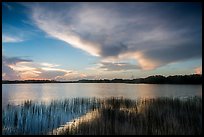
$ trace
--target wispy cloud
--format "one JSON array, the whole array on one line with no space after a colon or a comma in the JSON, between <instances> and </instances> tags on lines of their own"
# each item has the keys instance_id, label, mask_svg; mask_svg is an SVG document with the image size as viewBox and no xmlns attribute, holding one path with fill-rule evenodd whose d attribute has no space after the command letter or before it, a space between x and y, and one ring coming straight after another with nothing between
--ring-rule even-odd
<instances>
[{"instance_id":1,"label":"wispy cloud","mask_svg":"<svg viewBox=\"0 0 204 137\"><path fill-rule=\"evenodd\" d=\"M6 35L2 35L2 42L5 43L11 43L22 42L25 41L21 38L13 36Z\"/></svg>"},{"instance_id":2,"label":"wispy cloud","mask_svg":"<svg viewBox=\"0 0 204 137\"><path fill-rule=\"evenodd\" d=\"M97 69L107 70L105 71L116 71L131 70L139 69L141 68L137 65L135 65L127 63L113 63L107 62L103 62L98 65L101 66Z\"/></svg>"},{"instance_id":3,"label":"wispy cloud","mask_svg":"<svg viewBox=\"0 0 204 137\"><path fill-rule=\"evenodd\" d=\"M30 7L32 12L32 19L38 27L49 35L60 40L67 42L72 46L82 50L94 56L99 56L102 60L111 58L118 59L135 59L141 69L148 70L163 66L173 62L177 62L194 58L201 58L202 54L201 52L202 46L201 31L202 21L201 8L200 4L180 3L176 4L164 3L153 4L153 3L79 3L51 3L35 4L27 6ZM50 8L53 4L55 8Z\"/></svg>"},{"instance_id":4,"label":"wispy cloud","mask_svg":"<svg viewBox=\"0 0 204 137\"><path fill-rule=\"evenodd\" d=\"M14 25L12 25L4 23L2 25L2 42L7 43L12 42L14 43L19 42L23 42L34 38L40 35L38 33L39 31L39 29L31 28L28 29L27 25L26 27L17 27Z\"/></svg>"},{"instance_id":5,"label":"wispy cloud","mask_svg":"<svg viewBox=\"0 0 204 137\"><path fill-rule=\"evenodd\" d=\"M11 5L5 2L3 2L2 5L6 7L8 10L12 10L13 8Z\"/></svg>"},{"instance_id":6,"label":"wispy cloud","mask_svg":"<svg viewBox=\"0 0 204 137\"><path fill-rule=\"evenodd\" d=\"M40 63L41 65L47 67L51 68L61 66L57 64L53 64L44 62L45 63Z\"/></svg>"}]
</instances>

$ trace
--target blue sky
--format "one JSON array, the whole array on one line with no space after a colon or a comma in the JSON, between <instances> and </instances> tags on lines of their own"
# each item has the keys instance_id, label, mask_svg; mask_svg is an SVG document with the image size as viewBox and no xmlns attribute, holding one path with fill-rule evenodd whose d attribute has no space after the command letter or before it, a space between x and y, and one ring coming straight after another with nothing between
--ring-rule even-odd
<instances>
[{"instance_id":1,"label":"blue sky","mask_svg":"<svg viewBox=\"0 0 204 137\"><path fill-rule=\"evenodd\" d=\"M48 2L44 3L26 3L2 2L2 9L2 79L14 80L17 79L43 79L66 80L91 79L135 78L144 77L151 75L170 75L187 74L202 73L202 7L201 3L109 3L73 3L52 3Z\"/></svg>"}]
</instances>

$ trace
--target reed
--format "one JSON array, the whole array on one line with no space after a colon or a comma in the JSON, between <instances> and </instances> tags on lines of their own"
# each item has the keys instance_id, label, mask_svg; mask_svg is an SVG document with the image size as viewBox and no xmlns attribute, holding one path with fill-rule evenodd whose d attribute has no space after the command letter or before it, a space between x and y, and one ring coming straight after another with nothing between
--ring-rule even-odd
<instances>
[{"instance_id":1,"label":"reed","mask_svg":"<svg viewBox=\"0 0 204 137\"><path fill-rule=\"evenodd\" d=\"M13 134L43 134L78 135L123 135L127 134L134 135L193 135L202 134L202 97L174 98L162 97L158 98L146 99L139 98L134 100L123 98L117 98L113 97L111 98L106 98L102 99L94 98L77 98L61 100L52 100L49 104L32 102L33 101L25 101L23 105L17 106L8 105L2 112L2 132L4 135Z\"/></svg>"}]
</instances>

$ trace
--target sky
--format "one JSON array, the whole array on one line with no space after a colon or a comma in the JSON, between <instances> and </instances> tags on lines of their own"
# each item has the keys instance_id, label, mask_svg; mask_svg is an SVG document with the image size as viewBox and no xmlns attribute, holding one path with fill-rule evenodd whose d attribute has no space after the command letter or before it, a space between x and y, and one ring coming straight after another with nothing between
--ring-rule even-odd
<instances>
[{"instance_id":1,"label":"sky","mask_svg":"<svg viewBox=\"0 0 204 137\"><path fill-rule=\"evenodd\" d=\"M19 3L13 2L2 2L2 80L25 80L29 79L68 80L91 79L112 79L116 78L129 79L145 77L152 75L165 75L163 76L177 75L202 74L202 3L174 2L168 3L152 2L119 3L101 2L63 2L55 3L47 2L23 2Z\"/></svg>"}]
</instances>

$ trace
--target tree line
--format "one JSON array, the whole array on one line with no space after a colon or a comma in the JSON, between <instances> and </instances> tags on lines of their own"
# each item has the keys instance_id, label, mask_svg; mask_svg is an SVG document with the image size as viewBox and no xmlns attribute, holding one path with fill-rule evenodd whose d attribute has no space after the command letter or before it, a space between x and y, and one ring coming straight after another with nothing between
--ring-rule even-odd
<instances>
[{"instance_id":1,"label":"tree line","mask_svg":"<svg viewBox=\"0 0 204 137\"><path fill-rule=\"evenodd\" d=\"M116 78L111 80L107 79L93 80L84 79L76 81L65 81L47 80L16 80L12 81L6 80L2 80L2 83L5 84L10 84L27 83L128 83L137 84L141 83L150 84L202 84L202 75L198 74L193 74L191 75L176 75L170 76L164 77L166 76L158 75L150 76L145 78L129 79L118 79Z\"/></svg>"}]
</instances>

